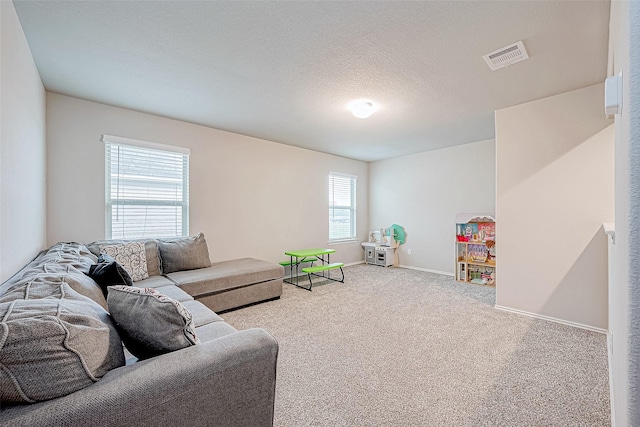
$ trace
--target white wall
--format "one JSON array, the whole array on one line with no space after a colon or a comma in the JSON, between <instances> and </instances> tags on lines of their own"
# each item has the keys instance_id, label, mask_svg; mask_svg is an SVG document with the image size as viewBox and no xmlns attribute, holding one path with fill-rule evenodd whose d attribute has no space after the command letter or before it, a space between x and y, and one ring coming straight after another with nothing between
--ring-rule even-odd
<instances>
[{"instance_id":1,"label":"white wall","mask_svg":"<svg viewBox=\"0 0 640 427\"><path fill-rule=\"evenodd\" d=\"M614 217L614 130L603 109L604 85L601 84L496 111L497 189L497 223L496 228L498 260L496 306L521 311L599 329L607 329L607 240L602 228L602 222L612 222Z\"/></svg>"},{"instance_id":2,"label":"white wall","mask_svg":"<svg viewBox=\"0 0 640 427\"><path fill-rule=\"evenodd\" d=\"M612 417L616 427L640 426L640 227L640 122L640 59L638 55L640 48L640 5L636 2L612 1L611 5L610 46L611 72L623 72L623 113L615 116L615 234L613 284L611 306L612 312L610 330L610 362L612 370Z\"/></svg>"},{"instance_id":3,"label":"white wall","mask_svg":"<svg viewBox=\"0 0 640 427\"><path fill-rule=\"evenodd\" d=\"M87 242L105 237L104 145L99 141L102 133L190 148L190 233L205 232L212 262L242 257L255 257L275 262L285 260L284 251L328 246L328 173L332 171L357 175L357 234L360 241L367 238L368 164L210 128L52 93L47 93L48 228L47 239L49 245L61 240ZM347 263L363 260L363 251L358 242L330 246L336 250L335 260Z\"/></svg>"},{"instance_id":4,"label":"white wall","mask_svg":"<svg viewBox=\"0 0 640 427\"><path fill-rule=\"evenodd\" d=\"M371 163L369 187L370 194L369 223L372 229L386 228L394 223L404 226L408 240L400 248L400 265L453 274L455 267L455 217L457 213L468 212L493 213L495 208L495 145L493 140L478 142ZM409 256L408 248L413 252Z\"/></svg>"},{"instance_id":5,"label":"white wall","mask_svg":"<svg viewBox=\"0 0 640 427\"><path fill-rule=\"evenodd\" d=\"M625 93L628 107L627 114L621 119L623 127L628 126L629 132L629 157L623 160L630 165L626 183L628 197L629 215L625 218L629 232L627 246L625 250L629 270L625 279L629 292L628 306L629 310L628 322L629 332L626 338L630 349L628 363L630 367L628 374L629 380L629 426L640 426L640 119L640 4L634 1L629 3L628 21L629 25L629 36L627 40L629 48L629 67L626 74L628 79ZM620 204L628 204L623 199ZM618 216L616 213L616 225Z\"/></svg>"},{"instance_id":6,"label":"white wall","mask_svg":"<svg viewBox=\"0 0 640 427\"><path fill-rule=\"evenodd\" d=\"M0 214L0 282L9 278L36 255L45 245L45 206L46 202L45 177L45 92L12 2L3 0L0 4L0 37L1 41L0 70Z\"/></svg>"}]
</instances>

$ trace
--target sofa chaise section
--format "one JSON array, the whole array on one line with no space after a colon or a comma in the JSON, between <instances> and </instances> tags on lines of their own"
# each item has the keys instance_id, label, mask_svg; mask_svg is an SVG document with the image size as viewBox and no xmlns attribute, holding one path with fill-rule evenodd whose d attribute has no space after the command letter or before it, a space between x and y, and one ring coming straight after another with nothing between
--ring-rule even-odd
<instances>
[{"instance_id":1,"label":"sofa chaise section","mask_svg":"<svg viewBox=\"0 0 640 427\"><path fill-rule=\"evenodd\" d=\"M282 294L284 269L281 265L254 258L244 258L211 263L208 259L208 252L204 235L201 233L196 236L168 240L156 239L114 240L102 240L86 245L96 257L105 246L130 242L144 242L149 278L135 282L135 286L158 288L170 285L177 286L215 312L221 312L260 302L279 298ZM188 265L192 257L198 260L195 265L202 265L203 259L207 261L206 267L190 268L178 271L171 271L177 265ZM161 250L162 244L177 243L171 251Z\"/></svg>"},{"instance_id":2,"label":"sofa chaise section","mask_svg":"<svg viewBox=\"0 0 640 427\"><path fill-rule=\"evenodd\" d=\"M234 260L213 263L211 267L193 270L170 273L166 276L176 283L179 287L214 311L219 312L258 302L281 297L284 271L282 266L254 258L243 258Z\"/></svg>"}]
</instances>

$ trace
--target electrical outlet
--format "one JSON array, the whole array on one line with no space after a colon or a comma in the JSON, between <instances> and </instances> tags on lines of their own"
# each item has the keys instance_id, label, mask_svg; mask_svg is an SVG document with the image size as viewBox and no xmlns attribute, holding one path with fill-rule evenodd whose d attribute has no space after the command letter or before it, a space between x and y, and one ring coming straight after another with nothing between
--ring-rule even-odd
<instances>
[{"instance_id":1,"label":"electrical outlet","mask_svg":"<svg viewBox=\"0 0 640 427\"><path fill-rule=\"evenodd\" d=\"M412 254L412 250L410 249L408 249L408 254L411 255Z\"/></svg>"}]
</instances>

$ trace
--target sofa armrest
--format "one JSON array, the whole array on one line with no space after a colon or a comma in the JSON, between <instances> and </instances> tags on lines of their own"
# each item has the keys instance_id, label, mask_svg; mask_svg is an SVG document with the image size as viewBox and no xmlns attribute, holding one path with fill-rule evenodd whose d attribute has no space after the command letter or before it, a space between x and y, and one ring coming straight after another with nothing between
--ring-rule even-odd
<instances>
[{"instance_id":1,"label":"sofa armrest","mask_svg":"<svg viewBox=\"0 0 640 427\"><path fill-rule=\"evenodd\" d=\"M36 404L5 407L0 410L0 425L25 426L164 426L179 425L202 426L272 426L274 405L278 343L269 333L261 329L250 329L221 337L217 339L110 371L97 383L67 396Z\"/></svg>"}]
</instances>

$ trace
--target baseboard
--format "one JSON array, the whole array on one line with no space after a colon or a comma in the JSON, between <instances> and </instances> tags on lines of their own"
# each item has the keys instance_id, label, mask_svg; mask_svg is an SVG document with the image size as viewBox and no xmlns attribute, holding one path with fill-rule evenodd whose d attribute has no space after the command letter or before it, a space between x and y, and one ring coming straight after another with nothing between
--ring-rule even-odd
<instances>
[{"instance_id":1,"label":"baseboard","mask_svg":"<svg viewBox=\"0 0 640 427\"><path fill-rule=\"evenodd\" d=\"M540 319L570 326L591 331L599 333L607 334L607 330L590 326L574 322L564 320L548 316L532 313L498 305L493 306L499 310L510 312L517 314Z\"/></svg>"},{"instance_id":2,"label":"baseboard","mask_svg":"<svg viewBox=\"0 0 640 427\"><path fill-rule=\"evenodd\" d=\"M453 273L451 273L447 271L433 270L429 268L415 267L414 267L410 265L405 265L401 264L397 267L403 268L407 268L405 269L410 270L425 271L428 273L443 274L441 275L454 277L456 275Z\"/></svg>"},{"instance_id":3,"label":"baseboard","mask_svg":"<svg viewBox=\"0 0 640 427\"><path fill-rule=\"evenodd\" d=\"M437 270L423 268L410 266L406 265L399 265L400 268L404 268L414 270L427 272L444 275L454 277L455 275L454 273L441 271Z\"/></svg>"},{"instance_id":4,"label":"baseboard","mask_svg":"<svg viewBox=\"0 0 640 427\"><path fill-rule=\"evenodd\" d=\"M356 265L363 264L366 262L363 260L354 262L348 263L347 262L344 266L346 267Z\"/></svg>"},{"instance_id":5,"label":"baseboard","mask_svg":"<svg viewBox=\"0 0 640 427\"><path fill-rule=\"evenodd\" d=\"M444 275L453 277L456 275L453 273L436 270L417 267L410 266L406 265L399 265L398 268L402 268L414 270L427 272ZM347 266L366 263L365 261L361 261L353 263L347 264L344 266ZM393 267L394 266L390 266L386 268Z\"/></svg>"}]
</instances>

